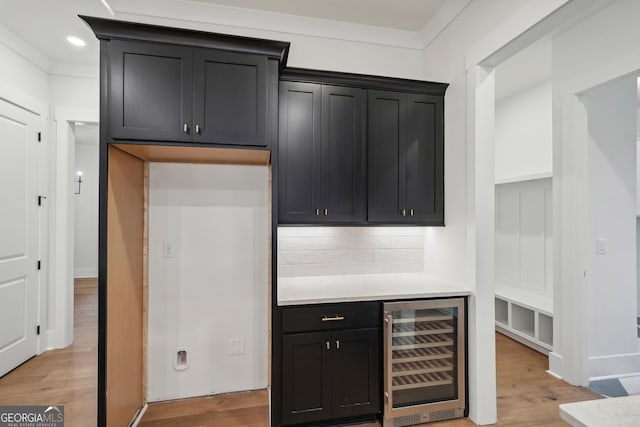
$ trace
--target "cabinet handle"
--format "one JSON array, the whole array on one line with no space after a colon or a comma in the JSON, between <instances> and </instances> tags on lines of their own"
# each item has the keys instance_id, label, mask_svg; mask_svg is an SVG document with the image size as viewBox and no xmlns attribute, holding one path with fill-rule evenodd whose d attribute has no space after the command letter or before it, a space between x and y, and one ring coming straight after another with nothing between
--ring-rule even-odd
<instances>
[{"instance_id":1,"label":"cabinet handle","mask_svg":"<svg viewBox=\"0 0 640 427\"><path fill-rule=\"evenodd\" d=\"M410 216L414 216L414 209L410 209Z\"/></svg>"},{"instance_id":2,"label":"cabinet handle","mask_svg":"<svg viewBox=\"0 0 640 427\"><path fill-rule=\"evenodd\" d=\"M400 213L401 213L402 216L406 216L406 209L402 209Z\"/></svg>"},{"instance_id":3,"label":"cabinet handle","mask_svg":"<svg viewBox=\"0 0 640 427\"><path fill-rule=\"evenodd\" d=\"M340 349L340 341L338 340L336 340L336 348L339 349Z\"/></svg>"},{"instance_id":4,"label":"cabinet handle","mask_svg":"<svg viewBox=\"0 0 640 427\"><path fill-rule=\"evenodd\" d=\"M315 215L318 216L320 215L320 209L315 209Z\"/></svg>"},{"instance_id":5,"label":"cabinet handle","mask_svg":"<svg viewBox=\"0 0 640 427\"><path fill-rule=\"evenodd\" d=\"M183 132L186 134L190 133L189 132L189 127L187 123L184 123L183 126Z\"/></svg>"},{"instance_id":6,"label":"cabinet handle","mask_svg":"<svg viewBox=\"0 0 640 427\"><path fill-rule=\"evenodd\" d=\"M326 349L329 350L330 350L330 342L328 341L326 341Z\"/></svg>"},{"instance_id":7,"label":"cabinet handle","mask_svg":"<svg viewBox=\"0 0 640 427\"><path fill-rule=\"evenodd\" d=\"M322 322L335 321L341 321L345 319L345 317L343 316L338 316L340 315L331 317L325 316L322 318Z\"/></svg>"},{"instance_id":8,"label":"cabinet handle","mask_svg":"<svg viewBox=\"0 0 640 427\"><path fill-rule=\"evenodd\" d=\"M324 216L328 216L328 210L326 207L324 210Z\"/></svg>"},{"instance_id":9,"label":"cabinet handle","mask_svg":"<svg viewBox=\"0 0 640 427\"><path fill-rule=\"evenodd\" d=\"M195 133L199 135L200 135L201 131L201 129L199 125L197 123L195 126Z\"/></svg>"}]
</instances>

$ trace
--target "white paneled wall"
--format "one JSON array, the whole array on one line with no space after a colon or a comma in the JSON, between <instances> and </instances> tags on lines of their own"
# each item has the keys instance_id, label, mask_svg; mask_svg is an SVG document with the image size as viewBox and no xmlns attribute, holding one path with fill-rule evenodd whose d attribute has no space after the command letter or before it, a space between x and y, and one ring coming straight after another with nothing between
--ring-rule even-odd
<instances>
[{"instance_id":1,"label":"white paneled wall","mask_svg":"<svg viewBox=\"0 0 640 427\"><path fill-rule=\"evenodd\" d=\"M421 227L279 227L278 232L278 277L290 277L367 274L406 273L421 273L425 271L424 252L425 229Z\"/></svg>"},{"instance_id":2,"label":"white paneled wall","mask_svg":"<svg viewBox=\"0 0 640 427\"><path fill-rule=\"evenodd\" d=\"M496 185L496 259L496 288L507 287L542 295L553 298L552 243L552 178L545 178L505 184Z\"/></svg>"}]
</instances>

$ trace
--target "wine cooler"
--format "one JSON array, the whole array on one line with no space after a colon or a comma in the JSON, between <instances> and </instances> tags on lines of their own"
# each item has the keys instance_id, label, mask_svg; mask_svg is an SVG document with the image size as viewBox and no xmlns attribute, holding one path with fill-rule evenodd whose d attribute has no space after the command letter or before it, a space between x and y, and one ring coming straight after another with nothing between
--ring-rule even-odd
<instances>
[{"instance_id":1,"label":"wine cooler","mask_svg":"<svg viewBox=\"0 0 640 427\"><path fill-rule=\"evenodd\" d=\"M406 302L384 303L384 339L385 343L384 356L384 427L399 427L465 416L466 401L465 388L465 298L451 298L446 299Z\"/></svg>"}]
</instances>

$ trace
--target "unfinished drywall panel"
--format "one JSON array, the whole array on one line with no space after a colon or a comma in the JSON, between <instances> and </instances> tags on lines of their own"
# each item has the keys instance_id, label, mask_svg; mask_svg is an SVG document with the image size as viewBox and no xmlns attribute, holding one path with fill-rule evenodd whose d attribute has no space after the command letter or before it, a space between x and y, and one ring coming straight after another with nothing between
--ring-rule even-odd
<instances>
[{"instance_id":1,"label":"unfinished drywall panel","mask_svg":"<svg viewBox=\"0 0 640 427\"><path fill-rule=\"evenodd\" d=\"M268 360L268 297L270 250L268 166L257 166L150 163L149 210L149 307L148 330L148 400L153 401L265 388L267 384Z\"/></svg>"},{"instance_id":2,"label":"unfinished drywall panel","mask_svg":"<svg viewBox=\"0 0 640 427\"><path fill-rule=\"evenodd\" d=\"M144 262L143 247L144 219L144 162L114 147L109 147L107 239L107 323L106 359L107 427L121 427L129 424L143 404L142 384L143 378L142 342L143 338L143 266Z\"/></svg>"}]
</instances>

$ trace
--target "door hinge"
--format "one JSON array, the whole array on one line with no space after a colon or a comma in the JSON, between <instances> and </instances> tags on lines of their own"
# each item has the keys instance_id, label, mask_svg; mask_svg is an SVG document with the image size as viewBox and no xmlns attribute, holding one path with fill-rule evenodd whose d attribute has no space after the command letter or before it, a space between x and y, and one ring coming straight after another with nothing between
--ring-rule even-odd
<instances>
[{"instance_id":1,"label":"door hinge","mask_svg":"<svg viewBox=\"0 0 640 427\"><path fill-rule=\"evenodd\" d=\"M41 132L38 132L37 137L38 142L41 142Z\"/></svg>"},{"instance_id":2,"label":"door hinge","mask_svg":"<svg viewBox=\"0 0 640 427\"><path fill-rule=\"evenodd\" d=\"M38 196L38 206L42 206L42 203L43 199L47 199L47 197L45 196L40 196L42 195Z\"/></svg>"},{"instance_id":3,"label":"door hinge","mask_svg":"<svg viewBox=\"0 0 640 427\"><path fill-rule=\"evenodd\" d=\"M36 330L36 334L39 335L40 335L40 325L37 325Z\"/></svg>"},{"instance_id":4,"label":"door hinge","mask_svg":"<svg viewBox=\"0 0 640 427\"><path fill-rule=\"evenodd\" d=\"M41 270L41 260L38 260L37 263L37 270Z\"/></svg>"}]
</instances>

